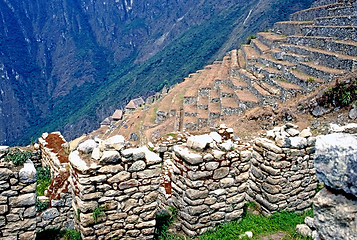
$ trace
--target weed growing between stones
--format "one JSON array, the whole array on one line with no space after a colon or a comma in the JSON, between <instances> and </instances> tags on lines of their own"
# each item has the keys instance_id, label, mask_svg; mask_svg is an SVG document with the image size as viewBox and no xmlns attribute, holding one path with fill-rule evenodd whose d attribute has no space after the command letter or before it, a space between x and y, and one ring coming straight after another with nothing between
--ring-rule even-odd
<instances>
[{"instance_id":1,"label":"weed growing between stones","mask_svg":"<svg viewBox=\"0 0 357 240\"><path fill-rule=\"evenodd\" d=\"M37 200L36 203L36 208L38 212L41 212L45 210L49 207L49 202L44 202Z\"/></svg>"},{"instance_id":2,"label":"weed growing between stones","mask_svg":"<svg viewBox=\"0 0 357 240\"><path fill-rule=\"evenodd\" d=\"M36 190L37 196L43 196L45 191L50 185L52 180L49 168L37 168L37 185Z\"/></svg>"},{"instance_id":3,"label":"weed growing between stones","mask_svg":"<svg viewBox=\"0 0 357 240\"><path fill-rule=\"evenodd\" d=\"M11 161L16 166L22 166L27 160L31 158L31 153L26 151L27 152L24 152L17 148L15 148L9 152L5 158L5 161L9 162Z\"/></svg>"},{"instance_id":4,"label":"weed growing between stones","mask_svg":"<svg viewBox=\"0 0 357 240\"><path fill-rule=\"evenodd\" d=\"M336 107L341 107L346 106L352 103L357 100L357 80L356 76L351 78L343 81L338 82L337 80L336 84L332 87L328 88L328 89L324 94L319 101L321 104L324 103L325 107L331 106Z\"/></svg>"},{"instance_id":5,"label":"weed growing between stones","mask_svg":"<svg viewBox=\"0 0 357 240\"><path fill-rule=\"evenodd\" d=\"M157 213L156 218L155 238L156 239L173 239L168 237L172 237L171 234L167 233L167 230L174 220L177 215L178 211L175 207L171 206L170 206L168 211L164 210L161 211Z\"/></svg>"},{"instance_id":6,"label":"weed growing between stones","mask_svg":"<svg viewBox=\"0 0 357 240\"><path fill-rule=\"evenodd\" d=\"M102 206L99 206L93 210L93 218L95 223L97 223L98 220L100 216L103 212L103 210Z\"/></svg>"}]
</instances>

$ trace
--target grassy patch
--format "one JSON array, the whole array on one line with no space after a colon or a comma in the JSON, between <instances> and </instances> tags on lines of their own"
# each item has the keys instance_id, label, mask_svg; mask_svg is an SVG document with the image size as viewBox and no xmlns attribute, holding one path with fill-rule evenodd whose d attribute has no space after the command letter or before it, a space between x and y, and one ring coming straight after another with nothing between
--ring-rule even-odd
<instances>
[{"instance_id":1,"label":"grassy patch","mask_svg":"<svg viewBox=\"0 0 357 240\"><path fill-rule=\"evenodd\" d=\"M36 190L37 196L43 196L45 191L51 183L52 180L49 168L37 168L37 185Z\"/></svg>"},{"instance_id":2,"label":"grassy patch","mask_svg":"<svg viewBox=\"0 0 357 240\"><path fill-rule=\"evenodd\" d=\"M295 229L297 224L302 224L306 216L312 216L312 209L302 214L291 212L278 212L273 214L269 217L260 216L247 212L244 217L240 220L231 222L226 224L219 225L216 230L207 232L200 236L194 239L207 240L224 240L239 239L239 237L246 232L249 231L253 232L253 239L260 239L265 236L275 233L282 233L286 236L282 239L289 240L287 239L303 240L312 239L303 237L296 233ZM188 239L188 238L176 236L174 235L165 233L165 234L161 236L160 240L179 240ZM248 239L247 237L240 239Z\"/></svg>"},{"instance_id":3,"label":"grassy patch","mask_svg":"<svg viewBox=\"0 0 357 240\"><path fill-rule=\"evenodd\" d=\"M48 229L37 233L36 240L81 240L81 236L79 232L75 230L68 230L52 229Z\"/></svg>"}]
</instances>

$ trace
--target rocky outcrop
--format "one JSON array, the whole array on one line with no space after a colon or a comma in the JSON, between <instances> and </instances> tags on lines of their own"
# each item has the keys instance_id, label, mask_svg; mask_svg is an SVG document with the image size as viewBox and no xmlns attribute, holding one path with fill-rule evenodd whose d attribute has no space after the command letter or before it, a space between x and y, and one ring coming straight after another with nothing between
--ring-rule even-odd
<instances>
[{"instance_id":1,"label":"rocky outcrop","mask_svg":"<svg viewBox=\"0 0 357 240\"><path fill-rule=\"evenodd\" d=\"M336 133L323 136L317 137L316 148L316 154L314 162L315 164L317 177L324 182L327 187L319 192L314 199L314 221L313 228L316 229L315 239L347 239L351 240L357 238L357 180L356 176L357 168L357 139L355 135L343 133ZM348 127L335 127L335 129L348 129Z\"/></svg>"},{"instance_id":2,"label":"rocky outcrop","mask_svg":"<svg viewBox=\"0 0 357 240\"><path fill-rule=\"evenodd\" d=\"M326 189L322 189L316 196L313 202L314 206L314 226L320 239L343 239L350 240L357 239L357 198L346 197L338 192L332 190Z\"/></svg>"},{"instance_id":3,"label":"rocky outcrop","mask_svg":"<svg viewBox=\"0 0 357 240\"><path fill-rule=\"evenodd\" d=\"M341 190L348 194L351 194L357 197L357 184L356 186L357 178L357 137L350 134L340 133L336 133L318 137L316 143L316 151L314 161L316 171L316 175L319 180L332 189Z\"/></svg>"}]
</instances>

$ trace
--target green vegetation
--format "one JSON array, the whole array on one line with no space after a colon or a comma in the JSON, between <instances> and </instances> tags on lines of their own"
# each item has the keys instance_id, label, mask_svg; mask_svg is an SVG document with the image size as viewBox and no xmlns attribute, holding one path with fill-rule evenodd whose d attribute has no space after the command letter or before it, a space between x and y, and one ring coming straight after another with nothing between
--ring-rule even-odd
<instances>
[{"instance_id":1,"label":"green vegetation","mask_svg":"<svg viewBox=\"0 0 357 240\"><path fill-rule=\"evenodd\" d=\"M22 166L27 160L31 158L32 155L31 152L26 151L26 152L19 150L21 149L16 148L11 150L10 151L5 157L5 161L10 162L10 161L16 166Z\"/></svg>"},{"instance_id":2,"label":"green vegetation","mask_svg":"<svg viewBox=\"0 0 357 240\"><path fill-rule=\"evenodd\" d=\"M168 233L167 232L168 227L172 224L177 215L177 210L175 207L171 206L170 206L168 210L169 211L162 211L157 213L156 218L155 238L156 239L170 239L171 235Z\"/></svg>"},{"instance_id":3,"label":"green vegetation","mask_svg":"<svg viewBox=\"0 0 357 240\"><path fill-rule=\"evenodd\" d=\"M257 204L248 202L245 207L245 213L241 220L235 221L225 224L220 225L213 231L207 232L194 239L207 240L211 240L215 239L220 240L225 240L238 239L243 234L248 231L253 232L253 239L260 239L264 236L268 236L274 233L281 233L285 235L282 239L291 240L289 239L303 240L312 239L303 237L296 233L296 225L303 223L306 216L312 217L312 209L309 210L302 214L290 212L278 212L271 215L270 217L266 217L250 213L247 208L257 210ZM158 239L163 240L186 240L189 238L178 236L164 232L162 232ZM246 236L240 239L248 239Z\"/></svg>"},{"instance_id":4,"label":"green vegetation","mask_svg":"<svg viewBox=\"0 0 357 240\"><path fill-rule=\"evenodd\" d=\"M37 196L43 196L45 191L50 185L52 180L51 178L50 169L48 168L37 168L37 185L36 190Z\"/></svg>"},{"instance_id":5,"label":"green vegetation","mask_svg":"<svg viewBox=\"0 0 357 240\"><path fill-rule=\"evenodd\" d=\"M313 77L309 77L307 80L308 83L312 83L316 81L315 80Z\"/></svg>"},{"instance_id":6,"label":"green vegetation","mask_svg":"<svg viewBox=\"0 0 357 240\"><path fill-rule=\"evenodd\" d=\"M177 133L168 133L164 135L167 136L176 137L177 135Z\"/></svg>"},{"instance_id":7,"label":"green vegetation","mask_svg":"<svg viewBox=\"0 0 357 240\"><path fill-rule=\"evenodd\" d=\"M49 229L38 232L37 235L36 240L80 240L82 239L80 234L78 231L74 230L68 230L52 229Z\"/></svg>"},{"instance_id":8,"label":"green vegetation","mask_svg":"<svg viewBox=\"0 0 357 240\"><path fill-rule=\"evenodd\" d=\"M37 200L36 203L36 208L38 212L41 212L47 209L49 206L50 205L49 202L44 202Z\"/></svg>"},{"instance_id":9,"label":"green vegetation","mask_svg":"<svg viewBox=\"0 0 357 240\"><path fill-rule=\"evenodd\" d=\"M93 218L95 223L97 223L98 220L100 216L103 212L103 207L101 206L99 206L93 210Z\"/></svg>"},{"instance_id":10,"label":"green vegetation","mask_svg":"<svg viewBox=\"0 0 357 240\"><path fill-rule=\"evenodd\" d=\"M336 83L333 87L329 87L318 101L320 104L325 106L340 107L346 106L352 104L356 101L357 101L357 78L353 78L346 81L336 82Z\"/></svg>"},{"instance_id":11,"label":"green vegetation","mask_svg":"<svg viewBox=\"0 0 357 240\"><path fill-rule=\"evenodd\" d=\"M256 39L257 38L256 35L252 35L248 36L248 37L245 43L246 44L250 44L252 39Z\"/></svg>"},{"instance_id":12,"label":"green vegetation","mask_svg":"<svg viewBox=\"0 0 357 240\"><path fill-rule=\"evenodd\" d=\"M188 29L155 55L143 63L135 64L135 60L139 53L134 51L125 59L116 66L112 63L113 56L109 49L102 47L97 41L90 27L88 19L81 10L80 4L72 0L67 3L75 10L80 22L81 32L71 32L78 51L75 55L80 59L85 59L96 69L95 80L74 88L64 97L59 97L52 103L49 115L44 119L39 117L35 119L30 129L16 144L26 144L31 137L38 137L39 133L60 130L64 126L80 122L84 126L91 125L92 129L96 127L93 123L100 123L95 114L97 109L105 109L111 106L119 107L132 98L146 93L160 90L165 85L170 86L181 81L189 74L216 60L223 44L227 42L233 30L239 26L240 30L234 34L240 34L235 39L236 45L245 40L248 35L271 26L275 21L287 18L288 14L296 10L285 6L295 6L300 9L309 6L313 0L305 0L298 3L292 0L281 0L269 6L260 16L253 19L249 26L241 25L249 12L257 1L239 2L221 10L205 21ZM127 31L131 28L136 29L145 27L145 19L137 19L129 21L123 27L122 31ZM74 78L85 77L86 72L78 70ZM210 11L210 4L215 5L213 0L211 4L205 2L205 10ZM84 131L91 130L88 126Z\"/></svg>"}]
</instances>

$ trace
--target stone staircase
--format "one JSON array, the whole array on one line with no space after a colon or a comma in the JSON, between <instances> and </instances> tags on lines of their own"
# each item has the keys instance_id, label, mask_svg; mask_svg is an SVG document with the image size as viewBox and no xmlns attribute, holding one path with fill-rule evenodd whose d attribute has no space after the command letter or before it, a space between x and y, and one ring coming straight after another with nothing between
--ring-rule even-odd
<instances>
[{"instance_id":1,"label":"stone staircase","mask_svg":"<svg viewBox=\"0 0 357 240\"><path fill-rule=\"evenodd\" d=\"M176 90L170 92L161 102L170 101L172 102L163 104L167 107L160 106L158 110L166 112L168 116L181 120L177 130L198 130L215 125L219 121L227 116L238 115L250 108L257 106L274 105L279 101L285 101L294 97L298 94L306 94L312 91L322 84L327 83L339 76L357 69L357 1L319 0L314 2L311 8L291 14L290 21L277 22L274 26L272 31L258 33L255 39L237 49L231 51L221 61L217 61L191 75L178 85Z\"/></svg>"}]
</instances>

